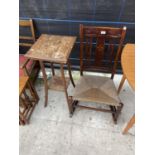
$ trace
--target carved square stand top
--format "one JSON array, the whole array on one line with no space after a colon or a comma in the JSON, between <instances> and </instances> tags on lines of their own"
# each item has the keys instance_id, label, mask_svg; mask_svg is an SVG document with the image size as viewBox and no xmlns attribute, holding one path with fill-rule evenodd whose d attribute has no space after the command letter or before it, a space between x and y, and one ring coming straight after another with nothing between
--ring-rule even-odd
<instances>
[{"instance_id":1,"label":"carved square stand top","mask_svg":"<svg viewBox=\"0 0 155 155\"><path fill-rule=\"evenodd\" d=\"M63 64L67 63L67 61L71 52L72 49L76 40L76 38L75 36L71 36L55 35L42 34L40 37L34 44L31 48L25 55L28 59L29 58L36 60L49 61L47 62L63 63Z\"/></svg>"}]
</instances>

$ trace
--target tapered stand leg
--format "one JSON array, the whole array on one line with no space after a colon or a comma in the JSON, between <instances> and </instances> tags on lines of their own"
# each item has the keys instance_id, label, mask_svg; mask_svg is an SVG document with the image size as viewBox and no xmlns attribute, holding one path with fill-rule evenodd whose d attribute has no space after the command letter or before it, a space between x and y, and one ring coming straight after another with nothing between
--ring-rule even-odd
<instances>
[{"instance_id":1,"label":"tapered stand leg","mask_svg":"<svg viewBox=\"0 0 155 155\"><path fill-rule=\"evenodd\" d=\"M52 62L51 64L51 68L53 77L55 74L55 72L54 67Z\"/></svg>"},{"instance_id":2,"label":"tapered stand leg","mask_svg":"<svg viewBox=\"0 0 155 155\"><path fill-rule=\"evenodd\" d=\"M47 106L48 98L48 89L47 76L46 74L44 65L42 61L39 61L42 73L43 73L44 86L45 92L45 102L44 106L46 107Z\"/></svg>"},{"instance_id":3,"label":"tapered stand leg","mask_svg":"<svg viewBox=\"0 0 155 155\"><path fill-rule=\"evenodd\" d=\"M68 66L69 76L72 83L73 87L75 87L75 84L72 76L70 63L69 60L67 66Z\"/></svg>"},{"instance_id":4,"label":"tapered stand leg","mask_svg":"<svg viewBox=\"0 0 155 155\"><path fill-rule=\"evenodd\" d=\"M62 63L61 65L61 71L62 79L64 87L64 90L67 102L68 106L69 112L71 115L73 113L73 109L69 101L69 97L68 96L66 82L64 72L64 67Z\"/></svg>"}]
</instances>

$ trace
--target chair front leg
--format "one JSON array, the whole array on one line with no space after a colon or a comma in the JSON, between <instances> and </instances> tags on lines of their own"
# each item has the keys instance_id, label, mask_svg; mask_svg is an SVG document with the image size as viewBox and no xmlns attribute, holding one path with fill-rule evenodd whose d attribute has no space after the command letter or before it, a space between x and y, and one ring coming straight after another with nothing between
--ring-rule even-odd
<instances>
[{"instance_id":1,"label":"chair front leg","mask_svg":"<svg viewBox=\"0 0 155 155\"><path fill-rule=\"evenodd\" d=\"M120 106L116 107L114 106L110 106L110 108L112 112L113 120L115 124L117 124L117 120L119 115L120 114L123 107L123 103L120 103Z\"/></svg>"},{"instance_id":2,"label":"chair front leg","mask_svg":"<svg viewBox=\"0 0 155 155\"><path fill-rule=\"evenodd\" d=\"M69 96L68 99L69 99L69 103L71 107L71 109L72 109L70 113L70 117L72 117L76 107L79 101L75 100L74 101L72 96Z\"/></svg>"}]
</instances>

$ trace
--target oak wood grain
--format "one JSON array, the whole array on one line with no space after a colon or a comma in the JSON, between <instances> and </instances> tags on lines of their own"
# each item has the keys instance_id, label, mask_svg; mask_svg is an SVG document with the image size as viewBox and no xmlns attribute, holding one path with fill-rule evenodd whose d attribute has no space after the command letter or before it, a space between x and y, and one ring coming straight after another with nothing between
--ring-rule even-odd
<instances>
[{"instance_id":1,"label":"oak wood grain","mask_svg":"<svg viewBox=\"0 0 155 155\"><path fill-rule=\"evenodd\" d=\"M59 63L67 63L68 58L73 47L75 42L76 38L75 36L68 36L52 35L42 34L40 37L26 54L25 56L32 59L36 60L40 60L45 61Z\"/></svg>"}]
</instances>

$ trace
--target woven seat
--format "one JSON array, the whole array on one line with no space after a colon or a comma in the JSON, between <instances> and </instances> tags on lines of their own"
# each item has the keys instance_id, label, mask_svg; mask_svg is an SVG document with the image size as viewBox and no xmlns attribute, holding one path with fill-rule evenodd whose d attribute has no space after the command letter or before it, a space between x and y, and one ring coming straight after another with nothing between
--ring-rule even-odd
<instances>
[{"instance_id":1,"label":"woven seat","mask_svg":"<svg viewBox=\"0 0 155 155\"><path fill-rule=\"evenodd\" d=\"M110 105L115 106L120 106L120 102L121 102L117 94L117 91L114 84L113 80L107 77L90 76L84 75L86 76L81 76L81 77L78 81L78 83L77 83L73 93L73 99L76 100L84 101L93 102Z\"/></svg>"}]
</instances>

